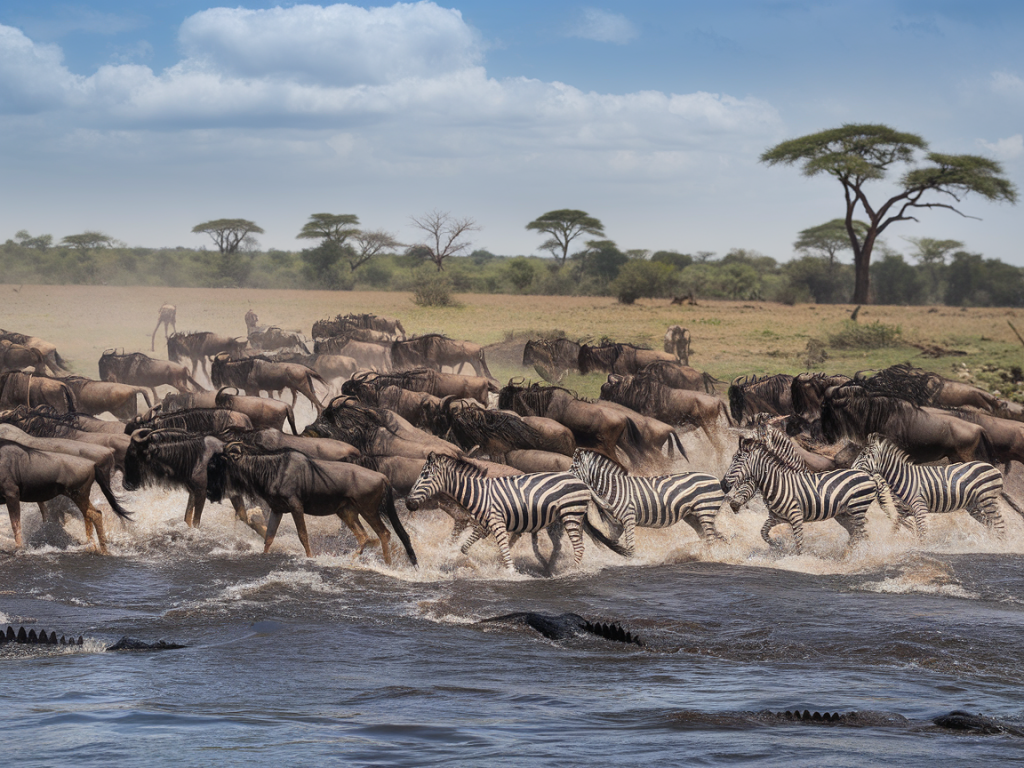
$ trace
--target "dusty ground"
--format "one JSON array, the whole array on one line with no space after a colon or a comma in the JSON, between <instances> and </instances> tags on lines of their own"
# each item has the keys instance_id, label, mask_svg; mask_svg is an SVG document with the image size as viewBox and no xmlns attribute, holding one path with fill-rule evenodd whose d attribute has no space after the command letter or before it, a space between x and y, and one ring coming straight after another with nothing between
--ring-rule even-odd
<instances>
[{"instance_id":1,"label":"dusty ground","mask_svg":"<svg viewBox=\"0 0 1024 768\"><path fill-rule=\"evenodd\" d=\"M702 301L698 306L670 306L667 300L643 301L627 307L610 298L488 295L460 295L458 308L424 308L416 306L408 293L222 289L149 288L90 286L0 286L0 328L36 335L55 343L76 372L95 378L99 356L108 348L147 352L161 303L176 304L178 331L206 330L244 336L244 313L252 307L262 323L309 334L314 320L352 312L368 312L400 318L409 333L439 332L493 346L487 358L498 379L533 374L517 365L523 341L532 335L560 330L571 338L596 340L603 337L660 348L662 334L671 323L689 328L693 338L691 364L726 381L738 375L804 371L808 339L823 339L840 330L854 307L843 305L799 305L791 307L761 302ZM827 350L828 358L814 369L845 373L907 361L951 377L977 371L985 364L1006 368L1024 365L1024 350L1006 321L1010 321L1024 334L1024 310L867 306L859 312L858 322L899 325L904 345L876 350ZM594 396L602 376L572 378L565 384ZM915 344L965 352L962 356L925 358ZM154 356L167 357L161 328Z\"/></svg>"}]
</instances>

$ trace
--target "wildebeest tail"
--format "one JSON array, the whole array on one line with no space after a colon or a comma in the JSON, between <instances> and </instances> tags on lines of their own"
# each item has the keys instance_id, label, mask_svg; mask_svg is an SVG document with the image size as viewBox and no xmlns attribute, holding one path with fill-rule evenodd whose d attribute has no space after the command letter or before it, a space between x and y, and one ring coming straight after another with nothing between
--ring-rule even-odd
<instances>
[{"instance_id":1,"label":"wildebeest tail","mask_svg":"<svg viewBox=\"0 0 1024 768\"><path fill-rule=\"evenodd\" d=\"M286 417L288 422L292 429L294 435L298 436L300 434L298 433L294 417L294 413L292 407L286 404Z\"/></svg>"},{"instance_id":2,"label":"wildebeest tail","mask_svg":"<svg viewBox=\"0 0 1024 768\"><path fill-rule=\"evenodd\" d=\"M1006 501L1008 505L1024 518L1024 509L1019 505L1003 490L1001 493L1002 498Z\"/></svg>"},{"instance_id":3,"label":"wildebeest tail","mask_svg":"<svg viewBox=\"0 0 1024 768\"><path fill-rule=\"evenodd\" d=\"M667 443L670 449L676 450L684 459L689 460L684 446L678 433L674 431L669 436Z\"/></svg>"},{"instance_id":4,"label":"wildebeest tail","mask_svg":"<svg viewBox=\"0 0 1024 768\"><path fill-rule=\"evenodd\" d=\"M96 473L95 480L101 491L115 513L123 519L131 519L131 513L124 509L117 498L113 493L105 477L102 474Z\"/></svg>"},{"instance_id":5,"label":"wildebeest tail","mask_svg":"<svg viewBox=\"0 0 1024 768\"><path fill-rule=\"evenodd\" d=\"M584 530L594 539L622 557L630 557L631 553L626 548L615 541L609 538L592 524L585 515L582 520Z\"/></svg>"},{"instance_id":6,"label":"wildebeest tail","mask_svg":"<svg viewBox=\"0 0 1024 768\"><path fill-rule=\"evenodd\" d=\"M716 385L722 383L722 382L707 372L703 372L702 375L702 379L706 394L714 394L716 391Z\"/></svg>"},{"instance_id":7,"label":"wildebeest tail","mask_svg":"<svg viewBox=\"0 0 1024 768\"><path fill-rule=\"evenodd\" d=\"M65 370L69 370L64 360L58 352L54 349L54 358L57 365L61 368Z\"/></svg>"},{"instance_id":8,"label":"wildebeest tail","mask_svg":"<svg viewBox=\"0 0 1024 768\"><path fill-rule=\"evenodd\" d=\"M185 376L188 383L193 387L195 392L206 392L205 388L203 387L186 371Z\"/></svg>"},{"instance_id":9,"label":"wildebeest tail","mask_svg":"<svg viewBox=\"0 0 1024 768\"><path fill-rule=\"evenodd\" d=\"M61 389L67 409L67 413L73 413L77 410L74 396L69 386L62 383L61 385Z\"/></svg>"},{"instance_id":10,"label":"wildebeest tail","mask_svg":"<svg viewBox=\"0 0 1024 768\"><path fill-rule=\"evenodd\" d=\"M401 522L395 506L393 489L390 482L386 482L385 493L380 504L380 510L384 512L396 534L402 543L412 564L416 566L418 562L409 536Z\"/></svg>"},{"instance_id":11,"label":"wildebeest tail","mask_svg":"<svg viewBox=\"0 0 1024 768\"><path fill-rule=\"evenodd\" d=\"M724 402L720 402L720 409L726 419L728 426L736 426L739 421L732 418L732 414L730 412L730 408L726 406Z\"/></svg>"}]
</instances>

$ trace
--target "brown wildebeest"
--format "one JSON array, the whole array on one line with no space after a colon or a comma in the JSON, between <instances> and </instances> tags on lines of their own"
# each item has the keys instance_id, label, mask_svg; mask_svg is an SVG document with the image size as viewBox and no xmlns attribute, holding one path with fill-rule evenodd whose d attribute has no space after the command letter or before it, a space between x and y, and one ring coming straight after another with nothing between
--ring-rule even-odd
<instances>
[{"instance_id":1,"label":"brown wildebeest","mask_svg":"<svg viewBox=\"0 0 1024 768\"><path fill-rule=\"evenodd\" d=\"M833 375L819 373L805 372L795 377L791 385L791 400L794 413L809 421L820 419L821 407L826 392L829 388L842 385L851 381L850 377L841 374Z\"/></svg>"},{"instance_id":2,"label":"brown wildebeest","mask_svg":"<svg viewBox=\"0 0 1024 768\"><path fill-rule=\"evenodd\" d=\"M792 391L793 376L785 374L777 374L759 378L755 376L749 377L738 377L731 383L728 392L731 414L737 424L742 424L761 412L779 416L793 414Z\"/></svg>"},{"instance_id":3,"label":"brown wildebeest","mask_svg":"<svg viewBox=\"0 0 1024 768\"><path fill-rule=\"evenodd\" d=\"M148 408L153 408L153 403L146 388L126 384L98 381L79 376L67 376L61 379L74 393L77 412L95 416L107 412L122 420L138 417L138 407L137 396L142 396Z\"/></svg>"},{"instance_id":4,"label":"brown wildebeest","mask_svg":"<svg viewBox=\"0 0 1024 768\"><path fill-rule=\"evenodd\" d=\"M392 385L413 392L426 392L439 398L447 397L466 398L474 399L485 407L488 403L488 394L500 391L492 380L482 377L445 373L425 368L390 373L377 373L370 371L362 371L355 374L342 387L342 393L347 394L359 395L369 389L379 390Z\"/></svg>"},{"instance_id":5,"label":"brown wildebeest","mask_svg":"<svg viewBox=\"0 0 1024 768\"><path fill-rule=\"evenodd\" d=\"M540 450L511 450L504 455L507 464L529 474L541 472L568 472L572 464L572 458L563 454Z\"/></svg>"},{"instance_id":6,"label":"brown wildebeest","mask_svg":"<svg viewBox=\"0 0 1024 768\"><path fill-rule=\"evenodd\" d=\"M349 339L345 337L333 337L314 340L314 354L341 355L356 360L360 368L367 369L378 372L384 372L392 370L392 356L390 348L376 344Z\"/></svg>"},{"instance_id":7,"label":"brown wildebeest","mask_svg":"<svg viewBox=\"0 0 1024 768\"><path fill-rule=\"evenodd\" d=\"M456 457L462 452L452 444L415 427L397 413L364 405L351 396L334 397L315 422L302 431L304 436L333 438L353 445L364 455L398 455L413 458L426 458L432 451Z\"/></svg>"},{"instance_id":8,"label":"brown wildebeest","mask_svg":"<svg viewBox=\"0 0 1024 768\"><path fill-rule=\"evenodd\" d=\"M189 393L168 394L159 405L146 414L146 418L193 408L207 409L216 408L226 408L246 415L250 420L254 429L274 428L282 431L286 421L291 425L294 434L298 434L294 422L294 415L291 407L286 403L269 398L234 395L228 394L226 390L235 388L223 388L220 390L193 394Z\"/></svg>"},{"instance_id":9,"label":"brown wildebeest","mask_svg":"<svg viewBox=\"0 0 1024 768\"><path fill-rule=\"evenodd\" d=\"M67 371L67 366L57 351L56 346L45 340L37 337L0 329L0 339L31 348L40 352L46 361L48 367L56 375Z\"/></svg>"},{"instance_id":10,"label":"brown wildebeest","mask_svg":"<svg viewBox=\"0 0 1024 768\"><path fill-rule=\"evenodd\" d=\"M328 383L336 379L347 379L360 370L360 365L355 359L346 355L321 353L306 354L296 353L278 353L272 356L273 361L294 363L304 365L318 373Z\"/></svg>"},{"instance_id":11,"label":"brown wildebeest","mask_svg":"<svg viewBox=\"0 0 1024 768\"><path fill-rule=\"evenodd\" d=\"M277 363L260 356L235 361L223 354L215 356L211 364L211 381L218 389L229 386L237 388L252 396L258 396L261 390L271 393L289 389L293 395L293 409L299 393L303 394L313 405L318 414L322 412L323 407L315 394L314 381L318 381L326 387L326 383L320 375L305 366L292 363Z\"/></svg>"},{"instance_id":12,"label":"brown wildebeest","mask_svg":"<svg viewBox=\"0 0 1024 768\"><path fill-rule=\"evenodd\" d=\"M198 408L184 409L168 413L152 412L143 417L139 417L127 423L122 431L129 436L140 429L157 430L169 428L204 434L218 434L230 428L252 430L252 423L245 414L226 408Z\"/></svg>"},{"instance_id":13,"label":"brown wildebeest","mask_svg":"<svg viewBox=\"0 0 1024 768\"><path fill-rule=\"evenodd\" d=\"M199 527L207 498L207 466L213 456L223 451L225 443L217 437L197 434L181 429L164 428L160 429L141 429L133 433L125 459L125 467L122 482L125 490L134 491L149 485L186 489L188 496L184 520L188 527ZM230 498L236 517L261 535L265 535L266 529L250 519L240 494L231 494Z\"/></svg>"},{"instance_id":14,"label":"brown wildebeest","mask_svg":"<svg viewBox=\"0 0 1024 768\"><path fill-rule=\"evenodd\" d=\"M564 338L549 340L528 340L524 346L522 363L524 367L533 367L543 379L552 383L558 383L569 373L579 372L579 362L580 344Z\"/></svg>"},{"instance_id":15,"label":"brown wildebeest","mask_svg":"<svg viewBox=\"0 0 1024 768\"><path fill-rule=\"evenodd\" d=\"M699 371L689 366L667 361L659 361L649 364L642 368L638 376L654 379L671 388L703 392L713 395L716 391L716 385L724 383L707 373Z\"/></svg>"},{"instance_id":16,"label":"brown wildebeest","mask_svg":"<svg viewBox=\"0 0 1024 768\"><path fill-rule=\"evenodd\" d=\"M67 496L77 505L86 522L86 532L90 539L94 526L100 551L105 554L107 550L102 514L91 504L90 495L93 484L98 485L114 512L124 519L131 515L121 506L102 474L91 460L71 455L53 453L23 446L12 441L0 440L0 498L7 506L16 545L20 549L24 547L21 531L21 502L44 503L60 495Z\"/></svg>"},{"instance_id":17,"label":"brown wildebeest","mask_svg":"<svg viewBox=\"0 0 1024 768\"><path fill-rule=\"evenodd\" d=\"M158 320L153 332L151 340L151 351L155 351L155 336L161 324L164 324L165 336L165 340L169 335L169 328L173 328L176 334L176 309L175 305L169 304L163 304L159 311Z\"/></svg>"},{"instance_id":18,"label":"brown wildebeest","mask_svg":"<svg viewBox=\"0 0 1024 768\"><path fill-rule=\"evenodd\" d=\"M39 350L25 345L15 343L5 339L0 339L0 373L12 371L22 371L26 368L32 367L37 375L46 375L48 367L45 358Z\"/></svg>"},{"instance_id":19,"label":"brown wildebeest","mask_svg":"<svg viewBox=\"0 0 1024 768\"><path fill-rule=\"evenodd\" d=\"M156 386L168 385L182 392L203 392L203 388L193 378L186 367L175 362L152 359L142 353L119 354L114 350L105 350L98 363L100 379L104 381L127 384L149 388L153 394L153 403L158 400Z\"/></svg>"},{"instance_id":20,"label":"brown wildebeest","mask_svg":"<svg viewBox=\"0 0 1024 768\"><path fill-rule=\"evenodd\" d=\"M621 343L608 343L596 346L585 344L581 345L579 355L579 369L582 374L594 372L613 373L623 375L635 375L644 367L655 362L665 362L678 363L677 358L672 354Z\"/></svg>"},{"instance_id":21,"label":"brown wildebeest","mask_svg":"<svg viewBox=\"0 0 1024 768\"><path fill-rule=\"evenodd\" d=\"M915 462L927 462L947 458L952 462L991 460L992 446L983 426L966 422L947 412L935 409L926 410L908 401L882 395L872 395L859 386L849 384L828 390L822 405L821 425L825 439L832 443L845 438L864 444L872 433L878 433L890 439L909 453Z\"/></svg>"},{"instance_id":22,"label":"brown wildebeest","mask_svg":"<svg viewBox=\"0 0 1024 768\"><path fill-rule=\"evenodd\" d=\"M442 399L425 392L414 392L392 385L379 390L373 387L360 387L353 391L346 392L343 385L342 392L357 398L360 402L372 407L385 409L395 412L414 426L421 428L426 427L429 415L427 409L431 407L438 407Z\"/></svg>"},{"instance_id":23,"label":"brown wildebeest","mask_svg":"<svg viewBox=\"0 0 1024 768\"><path fill-rule=\"evenodd\" d=\"M949 408L971 407L990 412L1000 408L1000 400L979 387L943 378L938 374L904 364L898 364L869 375L867 371L858 372L854 377L854 382L873 393L909 400L920 406L931 406Z\"/></svg>"},{"instance_id":24,"label":"brown wildebeest","mask_svg":"<svg viewBox=\"0 0 1024 768\"><path fill-rule=\"evenodd\" d=\"M601 399L615 402L669 424L693 424L700 428L718 450L724 445L718 436L718 421L723 417L727 424L733 424L724 402L715 396L692 391L669 388L650 378L610 375L607 381L601 388Z\"/></svg>"},{"instance_id":25,"label":"brown wildebeest","mask_svg":"<svg viewBox=\"0 0 1024 768\"><path fill-rule=\"evenodd\" d=\"M208 468L208 498L218 501L226 490L263 499L270 507L264 552L269 552L283 515L291 513L306 555L312 557L304 518L305 514L320 516L338 515L356 537L360 555L370 540L358 519L362 517L379 537L384 563L391 565L390 534L381 517L387 517L404 547L411 563L416 566L417 561L411 542L397 514L392 488L384 475L349 463L319 461L292 450L269 453L256 453L239 443L230 443L221 454L213 456Z\"/></svg>"},{"instance_id":26,"label":"brown wildebeest","mask_svg":"<svg viewBox=\"0 0 1024 768\"><path fill-rule=\"evenodd\" d=\"M665 352L674 355L677 360L685 365L689 365L689 360L691 337L690 332L679 325L671 325L667 330L664 336L663 340Z\"/></svg>"},{"instance_id":27,"label":"brown wildebeest","mask_svg":"<svg viewBox=\"0 0 1024 768\"><path fill-rule=\"evenodd\" d=\"M542 387L536 384L524 386L511 382L500 391L498 407L504 410L510 410L522 416L542 416L556 420L572 430L578 444L595 449L614 461L619 461L615 448L620 447L634 464L641 461L649 447L645 443L635 423L624 414L613 413L593 403L580 399L573 393L561 387Z\"/></svg>"},{"instance_id":28,"label":"brown wildebeest","mask_svg":"<svg viewBox=\"0 0 1024 768\"><path fill-rule=\"evenodd\" d=\"M239 357L247 346L247 340L234 338L209 332L176 333L167 338L168 357L171 361L183 364L186 359L191 362L191 374L195 378L197 365L201 366L204 374L208 376L207 359L224 352L233 358Z\"/></svg>"},{"instance_id":29,"label":"brown wildebeest","mask_svg":"<svg viewBox=\"0 0 1024 768\"><path fill-rule=\"evenodd\" d=\"M249 431L236 428L232 428L218 435L226 442L241 442L265 452L269 452L285 449L295 450L311 458L327 461L356 461L361 455L358 449L347 443L330 438L289 435L275 429L265 429Z\"/></svg>"},{"instance_id":30,"label":"brown wildebeest","mask_svg":"<svg viewBox=\"0 0 1024 768\"><path fill-rule=\"evenodd\" d=\"M604 399L600 399L594 404L624 414L636 424L645 442L650 448L650 458L655 459L661 458L661 453L667 445L669 456L675 451L682 458L687 458L685 449L678 434L673 426L654 417L643 414L635 409L614 401Z\"/></svg>"},{"instance_id":31,"label":"brown wildebeest","mask_svg":"<svg viewBox=\"0 0 1024 768\"><path fill-rule=\"evenodd\" d=\"M991 460L1004 463L1004 474L1008 474L1012 460L1024 463L1024 423L994 416L984 412L967 409L940 410L926 407L925 412L951 415L983 428L991 444Z\"/></svg>"},{"instance_id":32,"label":"brown wildebeest","mask_svg":"<svg viewBox=\"0 0 1024 768\"><path fill-rule=\"evenodd\" d=\"M316 321L311 329L313 338L326 338L345 335L353 330L371 330L386 334L392 340L401 340L406 338L405 330L399 320L370 314L357 314L351 313L344 316L339 315L333 319Z\"/></svg>"},{"instance_id":33,"label":"brown wildebeest","mask_svg":"<svg viewBox=\"0 0 1024 768\"><path fill-rule=\"evenodd\" d=\"M128 436L124 434L124 425L118 421L103 421L81 414L61 414L45 407L30 409L22 407L0 412L0 423L12 424L33 436L43 438L65 438L102 446L114 450L117 466L122 467L129 440Z\"/></svg>"},{"instance_id":34,"label":"brown wildebeest","mask_svg":"<svg viewBox=\"0 0 1024 768\"><path fill-rule=\"evenodd\" d=\"M483 346L470 341L455 340L437 333L418 336L391 343L391 361L396 370L427 368L440 371L443 366L451 367L457 372L466 364L470 365L478 376L494 380L487 366Z\"/></svg>"},{"instance_id":35,"label":"brown wildebeest","mask_svg":"<svg viewBox=\"0 0 1024 768\"><path fill-rule=\"evenodd\" d=\"M66 384L59 380L20 372L9 372L0 375L0 408L6 407L10 408L23 405L28 407L49 406L59 413L72 413L77 409L73 392Z\"/></svg>"},{"instance_id":36,"label":"brown wildebeest","mask_svg":"<svg viewBox=\"0 0 1024 768\"><path fill-rule=\"evenodd\" d=\"M275 326L271 326L263 329L253 328L248 332L248 342L254 349L262 351L270 351L295 347L306 354L311 353L300 334L294 332L284 331L280 328Z\"/></svg>"}]
</instances>

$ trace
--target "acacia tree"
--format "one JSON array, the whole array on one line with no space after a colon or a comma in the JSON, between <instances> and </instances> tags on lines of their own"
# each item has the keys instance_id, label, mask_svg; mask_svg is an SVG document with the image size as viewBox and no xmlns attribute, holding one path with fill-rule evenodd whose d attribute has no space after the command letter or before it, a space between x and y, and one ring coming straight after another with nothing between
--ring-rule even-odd
<instances>
[{"instance_id":1,"label":"acacia tree","mask_svg":"<svg viewBox=\"0 0 1024 768\"><path fill-rule=\"evenodd\" d=\"M847 124L840 127L786 141L768 149L760 156L760 161L770 166L800 164L805 177L826 173L838 179L843 187L846 205L845 226L854 255L855 277L853 303L862 304L870 301L870 259L875 242L888 226L896 221L917 220L911 213L918 208L945 208L965 216L956 206L967 193L975 192L988 200L1016 203L1017 189L1004 175L1001 163L975 155L950 155L927 151L929 145L917 134L899 132L882 124ZM867 182L881 180L896 165L908 166L897 184L901 190L876 208L869 202L865 188ZM857 232L854 215L859 206L863 211L869 228L862 235ZM924 153L923 162L918 161L918 153Z\"/></svg>"},{"instance_id":2,"label":"acacia tree","mask_svg":"<svg viewBox=\"0 0 1024 768\"><path fill-rule=\"evenodd\" d=\"M243 243L252 244L254 240L251 235L264 233L263 229L251 221L243 219L219 219L205 222L197 225L192 229L193 233L207 233L217 246L222 255L235 254Z\"/></svg>"},{"instance_id":3,"label":"acacia tree","mask_svg":"<svg viewBox=\"0 0 1024 768\"><path fill-rule=\"evenodd\" d=\"M439 271L443 270L444 261L451 256L456 256L466 251L472 243L463 239L466 234L480 229L472 218L453 218L449 213L435 210L420 217L411 217L414 226L426 233L428 241L416 244L410 248L409 253L415 253L433 262Z\"/></svg>"},{"instance_id":4,"label":"acacia tree","mask_svg":"<svg viewBox=\"0 0 1024 768\"><path fill-rule=\"evenodd\" d=\"M109 247L114 242L114 238L96 231L87 231L81 234L65 236L59 244L83 251L95 248Z\"/></svg>"},{"instance_id":5,"label":"acacia tree","mask_svg":"<svg viewBox=\"0 0 1024 768\"><path fill-rule=\"evenodd\" d=\"M538 248L551 252L552 256L560 259L562 265L567 261L571 241L584 234L603 237L605 233L602 222L584 211L572 209L561 209L546 213L526 225L526 229L546 233L551 237Z\"/></svg>"},{"instance_id":6,"label":"acacia tree","mask_svg":"<svg viewBox=\"0 0 1024 768\"><path fill-rule=\"evenodd\" d=\"M335 242L339 245L343 245L347 239L359 233L359 218L353 214L340 214L318 213L310 215L310 220L305 224L296 239L316 239Z\"/></svg>"},{"instance_id":7,"label":"acacia tree","mask_svg":"<svg viewBox=\"0 0 1024 768\"><path fill-rule=\"evenodd\" d=\"M402 246L391 233L382 230L360 231L353 235L354 247L350 247L348 261L352 272L375 256L387 250L398 248Z\"/></svg>"},{"instance_id":8,"label":"acacia tree","mask_svg":"<svg viewBox=\"0 0 1024 768\"><path fill-rule=\"evenodd\" d=\"M843 219L834 219L828 222L802 230L798 233L798 237L793 245L794 249L808 255L820 257L833 266L839 253L845 250L851 249L851 242ZM853 224L858 236L863 238L868 229L868 225L856 219Z\"/></svg>"}]
</instances>

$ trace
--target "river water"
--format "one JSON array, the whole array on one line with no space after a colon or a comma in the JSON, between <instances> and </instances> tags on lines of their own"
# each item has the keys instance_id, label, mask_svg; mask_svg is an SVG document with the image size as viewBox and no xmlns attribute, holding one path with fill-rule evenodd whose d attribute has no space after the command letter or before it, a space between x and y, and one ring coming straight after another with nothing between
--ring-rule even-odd
<instances>
[{"instance_id":1,"label":"river water","mask_svg":"<svg viewBox=\"0 0 1024 768\"><path fill-rule=\"evenodd\" d=\"M1000 766L1024 761L1024 739L1005 734L971 735L934 728L929 719L958 708L1024 727L1024 520L1007 508L1008 536L1000 541L963 513L934 517L925 541L897 532L875 507L869 515L869 543L845 554L846 535L834 521L805 527L805 554L769 550L758 535L765 514L760 502L718 523L727 543L703 548L689 526L638 532L638 555L629 562L590 543L580 569L565 557L551 578L542 572L526 540L513 551L519 573L505 574L492 541L482 541L465 557L448 540L452 522L438 513L402 513L421 563L411 568L400 551L389 569L374 550L355 557L353 537L335 520L309 519L315 558L306 559L289 520L285 520L271 554L263 555L261 540L224 506L208 506L201 531L183 526L184 494L151 488L127 497L136 519L123 527L107 515L112 555L102 558L85 547L82 519L69 514L64 527L42 523L32 504L24 512L28 551L15 555L8 520L0 521L0 629L9 623L87 637L81 649L0 648L0 751L9 765L311 765L648 766L683 765L874 766L879 764ZM526 626L478 621L515 611L573 612L592 620L615 621L644 640L643 648L587 635L552 641ZM805 708L811 710L900 712L909 722L846 726L784 722L748 713ZM187 644L180 650L114 653L102 650L123 635ZM726 457L713 457L702 468L720 472ZM774 534L789 543L789 530L781 525Z\"/></svg>"}]
</instances>

